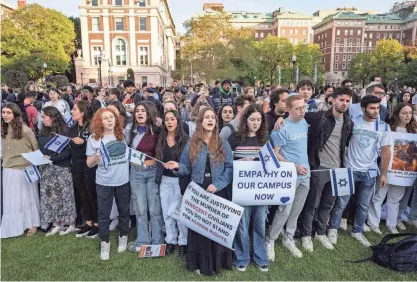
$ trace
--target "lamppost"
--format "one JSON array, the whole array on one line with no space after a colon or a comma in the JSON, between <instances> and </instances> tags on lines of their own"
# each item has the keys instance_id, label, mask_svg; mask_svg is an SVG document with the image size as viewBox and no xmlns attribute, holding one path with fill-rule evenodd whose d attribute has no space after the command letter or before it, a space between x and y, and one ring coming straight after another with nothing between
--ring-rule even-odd
<instances>
[{"instance_id":1,"label":"lamppost","mask_svg":"<svg viewBox=\"0 0 417 282\"><path fill-rule=\"evenodd\" d=\"M83 73L82 72L80 73L81 77L81 85L83 88Z\"/></svg>"},{"instance_id":2,"label":"lamppost","mask_svg":"<svg viewBox=\"0 0 417 282\"><path fill-rule=\"evenodd\" d=\"M46 85L46 75L47 65L44 61L43 67L44 73L44 81Z\"/></svg>"},{"instance_id":3,"label":"lamppost","mask_svg":"<svg viewBox=\"0 0 417 282\"><path fill-rule=\"evenodd\" d=\"M102 86L102 75L101 70L102 56L101 52L100 52L97 58L98 58L99 68L99 86Z\"/></svg>"},{"instance_id":4,"label":"lamppost","mask_svg":"<svg viewBox=\"0 0 417 282\"><path fill-rule=\"evenodd\" d=\"M292 79L293 77L292 81L296 83L295 80L295 73L296 59L297 59L295 53L292 57L293 70L293 74Z\"/></svg>"}]
</instances>

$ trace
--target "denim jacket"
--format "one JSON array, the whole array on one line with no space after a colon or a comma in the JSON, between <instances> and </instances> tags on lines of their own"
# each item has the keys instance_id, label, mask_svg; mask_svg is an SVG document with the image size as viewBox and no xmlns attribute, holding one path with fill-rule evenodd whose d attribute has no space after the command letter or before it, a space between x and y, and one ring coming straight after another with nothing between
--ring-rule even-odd
<instances>
[{"instance_id":1,"label":"denim jacket","mask_svg":"<svg viewBox=\"0 0 417 282\"><path fill-rule=\"evenodd\" d=\"M204 175L206 163L207 149L207 144L203 142L202 148L197 158L196 162L192 164L189 158L189 149L191 140L189 140L181 156L179 166L178 175L190 175L193 182L199 183L203 183L204 179ZM223 189L232 181L233 173L233 161L232 152L229 143L225 140L221 140L223 146L225 150L225 163L210 161L211 169L212 184L217 188L217 192Z\"/></svg>"}]
</instances>

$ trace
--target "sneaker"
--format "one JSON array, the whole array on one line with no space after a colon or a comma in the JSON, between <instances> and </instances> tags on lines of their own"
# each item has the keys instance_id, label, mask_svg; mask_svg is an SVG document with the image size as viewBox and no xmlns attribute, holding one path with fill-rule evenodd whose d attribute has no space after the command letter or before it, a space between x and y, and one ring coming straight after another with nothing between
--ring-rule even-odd
<instances>
[{"instance_id":1,"label":"sneaker","mask_svg":"<svg viewBox=\"0 0 417 282\"><path fill-rule=\"evenodd\" d=\"M305 250L309 252L313 252L313 243L311 237L312 236L306 236L308 237L303 237L301 238L302 246Z\"/></svg>"},{"instance_id":2,"label":"sneaker","mask_svg":"<svg viewBox=\"0 0 417 282\"><path fill-rule=\"evenodd\" d=\"M283 246L289 250L291 254L295 256L296 257L301 258L303 256L301 251L296 247L294 240L288 239L283 239Z\"/></svg>"},{"instance_id":3,"label":"sneaker","mask_svg":"<svg viewBox=\"0 0 417 282\"><path fill-rule=\"evenodd\" d=\"M125 252L127 247L127 242L128 238L125 234L125 236L119 237L119 241L118 250L119 253Z\"/></svg>"},{"instance_id":4,"label":"sneaker","mask_svg":"<svg viewBox=\"0 0 417 282\"><path fill-rule=\"evenodd\" d=\"M417 220L411 220L413 221L409 221L409 225L410 224L416 228L417 228ZM403 229L399 228L400 230L404 231L407 229L401 230Z\"/></svg>"},{"instance_id":5,"label":"sneaker","mask_svg":"<svg viewBox=\"0 0 417 282\"><path fill-rule=\"evenodd\" d=\"M351 236L357 240L363 245L367 247L370 247L371 245L370 243L365 236L361 233L351 233Z\"/></svg>"},{"instance_id":6,"label":"sneaker","mask_svg":"<svg viewBox=\"0 0 417 282\"><path fill-rule=\"evenodd\" d=\"M92 227L86 224L85 225L81 227L81 228L76 234L76 238L81 238L87 236L87 235L90 231L92 228Z\"/></svg>"},{"instance_id":7,"label":"sneaker","mask_svg":"<svg viewBox=\"0 0 417 282\"><path fill-rule=\"evenodd\" d=\"M337 244L338 235L337 233L337 229L329 229L328 232L327 238L329 239L330 243L334 245Z\"/></svg>"},{"instance_id":8,"label":"sneaker","mask_svg":"<svg viewBox=\"0 0 417 282\"><path fill-rule=\"evenodd\" d=\"M388 227L387 225L387 228L390 234L398 234L399 232L396 227Z\"/></svg>"},{"instance_id":9,"label":"sneaker","mask_svg":"<svg viewBox=\"0 0 417 282\"><path fill-rule=\"evenodd\" d=\"M109 231L114 231L117 227L119 223L119 220L117 216L116 218L112 220L109 226Z\"/></svg>"},{"instance_id":10,"label":"sneaker","mask_svg":"<svg viewBox=\"0 0 417 282\"><path fill-rule=\"evenodd\" d=\"M345 231L347 230L348 223L347 225L347 219L342 218L340 226L340 228Z\"/></svg>"},{"instance_id":11,"label":"sneaker","mask_svg":"<svg viewBox=\"0 0 417 282\"><path fill-rule=\"evenodd\" d=\"M86 236L86 238L93 239L97 238L98 234L98 228L97 226L93 226L89 232Z\"/></svg>"},{"instance_id":12,"label":"sneaker","mask_svg":"<svg viewBox=\"0 0 417 282\"><path fill-rule=\"evenodd\" d=\"M45 236L47 237L55 235L60 231L60 227L58 226L53 226L47 233Z\"/></svg>"},{"instance_id":13,"label":"sneaker","mask_svg":"<svg viewBox=\"0 0 417 282\"><path fill-rule=\"evenodd\" d=\"M261 265L259 268L260 271L263 272L268 272L269 268L269 266L267 265Z\"/></svg>"},{"instance_id":14,"label":"sneaker","mask_svg":"<svg viewBox=\"0 0 417 282\"><path fill-rule=\"evenodd\" d=\"M326 249L333 250L334 248L332 244L326 236L327 235L320 235L316 234L315 237L315 239L319 241Z\"/></svg>"},{"instance_id":15,"label":"sneaker","mask_svg":"<svg viewBox=\"0 0 417 282\"><path fill-rule=\"evenodd\" d=\"M273 261L275 260L275 254L274 245L274 241L268 240L267 240L266 244L268 260Z\"/></svg>"},{"instance_id":16,"label":"sneaker","mask_svg":"<svg viewBox=\"0 0 417 282\"><path fill-rule=\"evenodd\" d=\"M73 225L68 226L65 230L61 230L59 234L61 236L67 235L68 234L72 232L75 232L75 226Z\"/></svg>"},{"instance_id":17,"label":"sneaker","mask_svg":"<svg viewBox=\"0 0 417 282\"><path fill-rule=\"evenodd\" d=\"M397 223L397 228L401 231L406 231L407 228L406 227L402 221L400 219ZM417 227L417 221L414 221L415 222L415 226ZM410 222L412 225L413 223L413 221L411 221Z\"/></svg>"},{"instance_id":18,"label":"sneaker","mask_svg":"<svg viewBox=\"0 0 417 282\"><path fill-rule=\"evenodd\" d=\"M242 272L246 271L247 267L242 265L238 265L240 266L236 266L236 270L240 272Z\"/></svg>"},{"instance_id":19,"label":"sneaker","mask_svg":"<svg viewBox=\"0 0 417 282\"><path fill-rule=\"evenodd\" d=\"M369 229L373 232L377 234L381 235L383 234L380 229L379 226L377 226L369 225ZM366 226L366 225L367 224L363 225Z\"/></svg>"},{"instance_id":20,"label":"sneaker","mask_svg":"<svg viewBox=\"0 0 417 282\"><path fill-rule=\"evenodd\" d=\"M108 242L102 241L101 244L101 251L100 256L101 260L109 260L110 256L110 242L106 243Z\"/></svg>"},{"instance_id":21,"label":"sneaker","mask_svg":"<svg viewBox=\"0 0 417 282\"><path fill-rule=\"evenodd\" d=\"M366 232L371 232L371 230L370 226L369 226L365 223L364 222L363 231ZM374 232L378 234L380 234L375 231ZM382 232L381 233L382 235Z\"/></svg>"}]
</instances>

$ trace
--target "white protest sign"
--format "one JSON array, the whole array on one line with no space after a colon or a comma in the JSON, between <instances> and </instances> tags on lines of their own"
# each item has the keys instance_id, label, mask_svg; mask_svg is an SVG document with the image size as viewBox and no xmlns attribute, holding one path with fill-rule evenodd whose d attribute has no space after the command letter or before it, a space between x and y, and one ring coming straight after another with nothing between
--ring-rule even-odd
<instances>
[{"instance_id":1,"label":"white protest sign","mask_svg":"<svg viewBox=\"0 0 417 282\"><path fill-rule=\"evenodd\" d=\"M227 200L206 191L194 182L191 182L188 186L182 200L180 215L179 221L188 228L230 249L232 249L233 242L244 208L241 207Z\"/></svg>"},{"instance_id":2,"label":"white protest sign","mask_svg":"<svg viewBox=\"0 0 417 282\"><path fill-rule=\"evenodd\" d=\"M389 132L392 141L391 148L391 159L388 167L387 180L388 184L403 186L412 186L417 176L417 135L415 134L395 132Z\"/></svg>"},{"instance_id":3,"label":"white protest sign","mask_svg":"<svg viewBox=\"0 0 417 282\"><path fill-rule=\"evenodd\" d=\"M166 244L161 244L163 245L142 245L139 249L138 254L138 258L153 257L158 257L165 256L166 252Z\"/></svg>"},{"instance_id":4,"label":"white protest sign","mask_svg":"<svg viewBox=\"0 0 417 282\"><path fill-rule=\"evenodd\" d=\"M37 150L32 152L26 153L22 153L21 155L28 161L32 164L36 166L48 164L50 164L53 162L48 159L44 158L44 156L40 150Z\"/></svg>"},{"instance_id":5,"label":"white protest sign","mask_svg":"<svg viewBox=\"0 0 417 282\"><path fill-rule=\"evenodd\" d=\"M267 173L264 172L261 162L257 161L234 161L233 166L233 202L242 206L275 205L286 205L292 203L294 199L297 178L297 174L295 166L293 163L285 162L280 162L280 168Z\"/></svg>"}]
</instances>

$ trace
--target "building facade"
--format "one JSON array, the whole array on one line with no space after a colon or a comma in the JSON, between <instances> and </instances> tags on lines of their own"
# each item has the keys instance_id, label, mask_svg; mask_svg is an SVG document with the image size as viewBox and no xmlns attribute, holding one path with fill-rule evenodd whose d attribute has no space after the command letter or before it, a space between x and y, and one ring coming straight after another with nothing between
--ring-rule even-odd
<instances>
[{"instance_id":1,"label":"building facade","mask_svg":"<svg viewBox=\"0 0 417 282\"><path fill-rule=\"evenodd\" d=\"M175 27L167 0L80 0L80 19L82 43L82 52L78 50L78 56L75 60L76 76L77 84L81 85L88 84L100 84L100 69L102 85L109 85L114 86L127 79L127 72L129 68L133 70L135 81L138 86L145 82L152 85L164 86L171 83L171 72L175 70L176 41L175 36Z\"/></svg>"}]
</instances>

